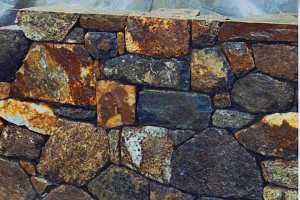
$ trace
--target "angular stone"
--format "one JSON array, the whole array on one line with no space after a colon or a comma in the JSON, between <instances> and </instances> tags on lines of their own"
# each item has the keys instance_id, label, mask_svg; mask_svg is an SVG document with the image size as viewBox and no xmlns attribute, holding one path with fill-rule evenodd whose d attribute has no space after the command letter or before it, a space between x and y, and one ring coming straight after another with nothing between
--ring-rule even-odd
<instances>
[{"instance_id":1,"label":"angular stone","mask_svg":"<svg viewBox=\"0 0 300 200\"><path fill-rule=\"evenodd\" d=\"M188 90L190 86L190 68L186 62L173 59L158 59L136 55L124 55L110 60L105 63L103 70L103 75L109 79L118 80L134 84L139 84L149 86L171 88L183 90Z\"/></svg>"},{"instance_id":2,"label":"angular stone","mask_svg":"<svg viewBox=\"0 0 300 200\"><path fill-rule=\"evenodd\" d=\"M16 96L27 97L56 102L77 105L95 105L95 89L97 72L99 65L97 61L93 61L86 50L85 50L83 45L67 44L34 43L31 47L23 65L17 73L17 77L12 88L12 94Z\"/></svg>"},{"instance_id":3,"label":"angular stone","mask_svg":"<svg viewBox=\"0 0 300 200\"><path fill-rule=\"evenodd\" d=\"M88 190L99 199L104 200L118 200L122 199L131 200L149 200L149 186L148 181L139 175L132 171L130 171L124 168L120 168L115 166L111 166L106 170L94 179L88 184Z\"/></svg>"},{"instance_id":4,"label":"angular stone","mask_svg":"<svg viewBox=\"0 0 300 200\"><path fill-rule=\"evenodd\" d=\"M220 94L216 94L213 98L214 106L218 108L224 108L231 107L231 98L229 93L218 93Z\"/></svg>"},{"instance_id":5,"label":"angular stone","mask_svg":"<svg viewBox=\"0 0 300 200\"><path fill-rule=\"evenodd\" d=\"M179 57L188 54L189 48L189 39L190 41L189 31L190 27L189 26L188 20L172 19L168 19L152 17L138 16L130 16L127 21L127 25L125 34L126 44L126 48L128 52L133 53L143 54L148 56L165 57L169 58L172 57Z\"/></svg>"},{"instance_id":6,"label":"angular stone","mask_svg":"<svg viewBox=\"0 0 300 200\"><path fill-rule=\"evenodd\" d=\"M78 107L72 107L60 105L60 106L57 107L53 107L53 111L57 116L74 120L78 120L85 121L96 119L96 111L95 109L91 109Z\"/></svg>"},{"instance_id":7,"label":"angular stone","mask_svg":"<svg viewBox=\"0 0 300 200\"><path fill-rule=\"evenodd\" d=\"M250 114L238 111L232 110L227 110L217 109L214 113L212 117L212 122L214 126L222 128L226 128L239 129L251 123L255 118L255 116Z\"/></svg>"},{"instance_id":8,"label":"angular stone","mask_svg":"<svg viewBox=\"0 0 300 200\"><path fill-rule=\"evenodd\" d=\"M53 190L48 194L44 200L62 200L66 199L79 200L93 200L93 198L87 193L83 190L70 185L62 185L57 188Z\"/></svg>"},{"instance_id":9,"label":"angular stone","mask_svg":"<svg viewBox=\"0 0 300 200\"><path fill-rule=\"evenodd\" d=\"M48 186L51 185L48 181L43 178L34 176L33 177L32 175L30 179L33 186L37 193L41 195L42 194L43 194Z\"/></svg>"},{"instance_id":10,"label":"angular stone","mask_svg":"<svg viewBox=\"0 0 300 200\"><path fill-rule=\"evenodd\" d=\"M122 55L125 54L126 49L125 44L125 34L122 32L118 32L117 35L117 45L118 55Z\"/></svg>"},{"instance_id":11,"label":"angular stone","mask_svg":"<svg viewBox=\"0 0 300 200\"><path fill-rule=\"evenodd\" d=\"M11 199L14 200L32 200L34 199L36 194L35 193L31 185L27 175L25 173L19 166L18 163L11 161L5 160L0 158L0 199L7 200Z\"/></svg>"},{"instance_id":12,"label":"angular stone","mask_svg":"<svg viewBox=\"0 0 300 200\"><path fill-rule=\"evenodd\" d=\"M211 20L192 20L192 47L197 48L211 45L215 45L218 39L218 35L221 23L217 21Z\"/></svg>"},{"instance_id":13,"label":"angular stone","mask_svg":"<svg viewBox=\"0 0 300 200\"><path fill-rule=\"evenodd\" d=\"M288 113L278 113L264 116L261 121L253 125L248 128L241 130L234 135L240 143L250 150L265 156L273 156L285 158L289 158L296 157L298 150L298 122L297 124L298 117L298 113L292 112Z\"/></svg>"},{"instance_id":14,"label":"angular stone","mask_svg":"<svg viewBox=\"0 0 300 200\"><path fill-rule=\"evenodd\" d=\"M110 161L116 164L119 164L120 162L120 145L121 131L117 129L113 129L108 132L109 141L110 159Z\"/></svg>"},{"instance_id":15,"label":"angular stone","mask_svg":"<svg viewBox=\"0 0 300 200\"><path fill-rule=\"evenodd\" d=\"M26 54L28 50L29 46L29 42L24 35L24 34L20 28L16 26L8 26L6 27L0 27L0 41L1 45L0 52L0 82L10 82L14 80L15 78L15 74L18 69L22 63L22 61Z\"/></svg>"},{"instance_id":16,"label":"angular stone","mask_svg":"<svg viewBox=\"0 0 300 200\"><path fill-rule=\"evenodd\" d=\"M207 127L209 123L212 110L210 97L202 94L168 91L148 90L144 90L139 93L137 110L139 122L142 124L151 125L164 126L169 128L190 129L202 129Z\"/></svg>"},{"instance_id":17,"label":"angular stone","mask_svg":"<svg viewBox=\"0 0 300 200\"><path fill-rule=\"evenodd\" d=\"M227 21L222 24L219 34L219 40L223 41L234 40L243 40L266 41L275 41L290 42L294 42L298 41L298 29L297 25L281 24L258 23L235 22L231 21Z\"/></svg>"},{"instance_id":18,"label":"angular stone","mask_svg":"<svg viewBox=\"0 0 300 200\"><path fill-rule=\"evenodd\" d=\"M74 122L65 122L65 125L58 129L56 131L50 138L43 149L38 168L39 172L53 182L61 183L62 182L70 184L83 185L96 174L96 172L106 164L109 158L109 150L108 137L103 129L98 129L91 124Z\"/></svg>"},{"instance_id":19,"label":"angular stone","mask_svg":"<svg viewBox=\"0 0 300 200\"><path fill-rule=\"evenodd\" d=\"M250 112L256 113L263 112L273 112L284 111L290 107L293 101L294 91L293 87L288 83L277 80L265 75L258 73L250 74L243 78L238 80L234 85L232 92L233 101Z\"/></svg>"},{"instance_id":20,"label":"angular stone","mask_svg":"<svg viewBox=\"0 0 300 200\"><path fill-rule=\"evenodd\" d=\"M20 159L19 164L24 171L28 174L32 176L35 176L36 174L36 170L35 165L31 162L25 160L21 160Z\"/></svg>"},{"instance_id":21,"label":"angular stone","mask_svg":"<svg viewBox=\"0 0 300 200\"><path fill-rule=\"evenodd\" d=\"M281 78L293 81L298 81L298 51L297 47L286 45L273 45L257 44L253 46L253 51L257 68L261 71L270 75L274 77Z\"/></svg>"},{"instance_id":22,"label":"angular stone","mask_svg":"<svg viewBox=\"0 0 300 200\"><path fill-rule=\"evenodd\" d=\"M150 185L150 200L195 200L195 197L188 194L182 192L176 189L170 187L166 187L153 182L151 182Z\"/></svg>"},{"instance_id":23,"label":"angular stone","mask_svg":"<svg viewBox=\"0 0 300 200\"><path fill-rule=\"evenodd\" d=\"M0 155L3 155L7 157L15 157L29 159L29 160L38 159L40 154L41 149L46 140L42 136L35 133L27 129L15 126L9 125L7 125L0 134Z\"/></svg>"},{"instance_id":24,"label":"angular stone","mask_svg":"<svg viewBox=\"0 0 300 200\"><path fill-rule=\"evenodd\" d=\"M100 127L107 128L111 128L123 125L129 125L135 123L135 116L136 94L136 86L126 85L120 84L114 81L100 80L97 85L97 111L98 123Z\"/></svg>"},{"instance_id":25,"label":"angular stone","mask_svg":"<svg viewBox=\"0 0 300 200\"><path fill-rule=\"evenodd\" d=\"M114 14L105 14L101 15L99 14L85 14L81 15L80 20L80 26L87 29L93 29L98 31L109 32L113 32L124 31L126 23L127 16L125 16L127 12L115 12L114 10Z\"/></svg>"},{"instance_id":26,"label":"angular stone","mask_svg":"<svg viewBox=\"0 0 300 200\"><path fill-rule=\"evenodd\" d=\"M252 55L252 51L246 42L227 42L222 44L222 47L227 58L231 66L232 70L232 71L236 76L241 77L245 75L250 71L255 68L255 65L254 60Z\"/></svg>"},{"instance_id":27,"label":"angular stone","mask_svg":"<svg viewBox=\"0 0 300 200\"><path fill-rule=\"evenodd\" d=\"M50 107L45 104L40 103L40 104L10 99L0 101L0 116L7 121L14 124L18 126L26 126L30 130L45 135L51 135L53 131L57 128L58 124L57 122L57 118Z\"/></svg>"},{"instance_id":28,"label":"angular stone","mask_svg":"<svg viewBox=\"0 0 300 200\"><path fill-rule=\"evenodd\" d=\"M298 198L298 194L297 190L288 190L284 188L277 187L271 186L265 186L263 194L264 200L297 200Z\"/></svg>"},{"instance_id":29,"label":"angular stone","mask_svg":"<svg viewBox=\"0 0 300 200\"><path fill-rule=\"evenodd\" d=\"M200 50L193 50L192 54L191 69L191 85L193 90L198 91L207 92L211 92L226 91L230 86L231 77L229 64L227 62L225 57L219 48L214 47L212 48L207 48Z\"/></svg>"},{"instance_id":30,"label":"angular stone","mask_svg":"<svg viewBox=\"0 0 300 200\"><path fill-rule=\"evenodd\" d=\"M293 160L287 161L289 160L276 159L278 160L270 161L264 161L261 163L263 174L264 177L266 181L272 184L289 188L293 189L297 189L298 187L298 162Z\"/></svg>"},{"instance_id":31,"label":"angular stone","mask_svg":"<svg viewBox=\"0 0 300 200\"><path fill-rule=\"evenodd\" d=\"M259 168L256 164L255 158L253 157L242 147L238 143L227 131L219 129L210 128L205 130L175 150L172 157L172 168L171 185L188 192L204 196L215 196L227 198L232 198L261 199L263 186L263 181L260 174Z\"/></svg>"},{"instance_id":32,"label":"angular stone","mask_svg":"<svg viewBox=\"0 0 300 200\"><path fill-rule=\"evenodd\" d=\"M118 50L117 41L117 37L116 33L100 32L88 32L85 36L85 47L92 57L96 59L108 59L117 56Z\"/></svg>"},{"instance_id":33,"label":"angular stone","mask_svg":"<svg viewBox=\"0 0 300 200\"><path fill-rule=\"evenodd\" d=\"M171 174L171 170L170 165L173 148L173 142L172 138L168 134L168 129L157 127L145 126L140 128L128 127L124 127L122 131L121 146L121 163L126 165L131 168L139 171L146 176L158 181L168 183L170 179Z\"/></svg>"},{"instance_id":34,"label":"angular stone","mask_svg":"<svg viewBox=\"0 0 300 200\"><path fill-rule=\"evenodd\" d=\"M29 10L24 9L19 11L16 19L17 23L22 29L25 33L26 37L34 41L55 41L59 42L63 41L69 32L78 20L80 16L76 14L56 12L48 12Z\"/></svg>"},{"instance_id":35,"label":"angular stone","mask_svg":"<svg viewBox=\"0 0 300 200\"><path fill-rule=\"evenodd\" d=\"M9 83L4 82L0 82L0 100L2 100L10 97L10 92L11 84Z\"/></svg>"},{"instance_id":36,"label":"angular stone","mask_svg":"<svg viewBox=\"0 0 300 200\"><path fill-rule=\"evenodd\" d=\"M84 31L85 33L84 29L83 29L79 27L75 27L74 29L70 31L64 40L65 43L76 44L83 44L84 42Z\"/></svg>"}]
</instances>

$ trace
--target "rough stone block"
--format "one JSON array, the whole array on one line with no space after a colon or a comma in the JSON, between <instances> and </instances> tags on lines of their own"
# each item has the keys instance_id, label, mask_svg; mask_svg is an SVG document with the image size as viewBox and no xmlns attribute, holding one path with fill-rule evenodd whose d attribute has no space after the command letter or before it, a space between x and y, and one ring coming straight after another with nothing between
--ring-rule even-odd
<instances>
[{"instance_id":1,"label":"rough stone block","mask_svg":"<svg viewBox=\"0 0 300 200\"><path fill-rule=\"evenodd\" d=\"M213 45L217 42L218 38L218 35L221 24L220 22L212 20L192 20L192 47L194 48L203 47L211 45Z\"/></svg>"}]
</instances>

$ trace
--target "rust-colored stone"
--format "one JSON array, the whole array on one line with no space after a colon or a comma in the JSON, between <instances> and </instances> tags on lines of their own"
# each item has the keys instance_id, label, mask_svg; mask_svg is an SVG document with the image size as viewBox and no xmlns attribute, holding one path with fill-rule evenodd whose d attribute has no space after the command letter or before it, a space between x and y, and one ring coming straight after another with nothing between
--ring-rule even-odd
<instances>
[{"instance_id":1,"label":"rust-colored stone","mask_svg":"<svg viewBox=\"0 0 300 200\"><path fill-rule=\"evenodd\" d=\"M135 86L127 85L120 84L114 81L110 81L100 80L97 85L97 106L98 122L99 126L106 128L111 128L123 125L129 125L135 123L135 112L136 94L136 90Z\"/></svg>"},{"instance_id":2,"label":"rust-colored stone","mask_svg":"<svg viewBox=\"0 0 300 200\"><path fill-rule=\"evenodd\" d=\"M66 121L61 121L62 125L50 138L43 149L38 167L38 171L44 176L50 179L51 181L60 183L63 182L70 184L83 185L96 174L96 172L106 164L109 158L109 147L108 138L105 131L102 129L97 128L91 124Z\"/></svg>"},{"instance_id":3,"label":"rust-colored stone","mask_svg":"<svg viewBox=\"0 0 300 200\"><path fill-rule=\"evenodd\" d=\"M10 96L10 92L11 84L9 83L4 82L0 82L0 100L2 100L8 98Z\"/></svg>"},{"instance_id":4,"label":"rust-colored stone","mask_svg":"<svg viewBox=\"0 0 300 200\"><path fill-rule=\"evenodd\" d=\"M246 147L246 148L265 156L273 156L287 158L291 158L296 156L298 148L298 113L294 112L288 113L279 113L268 115L263 117L261 121L247 128L237 132L235 136L240 143Z\"/></svg>"},{"instance_id":5,"label":"rust-colored stone","mask_svg":"<svg viewBox=\"0 0 300 200\"><path fill-rule=\"evenodd\" d=\"M62 44L54 44L46 43L42 44L34 43L31 48L22 66L16 74L16 79L12 87L12 94L17 96L34 98L44 100L77 105L95 105L95 95L96 75L99 65L97 61L93 61L84 47L84 45Z\"/></svg>"},{"instance_id":6,"label":"rust-colored stone","mask_svg":"<svg viewBox=\"0 0 300 200\"><path fill-rule=\"evenodd\" d=\"M50 184L48 181L43 178L34 176L33 175L30 179L33 186L37 193L41 195L42 194L43 194L46 189Z\"/></svg>"},{"instance_id":7,"label":"rust-colored stone","mask_svg":"<svg viewBox=\"0 0 300 200\"><path fill-rule=\"evenodd\" d=\"M218 38L218 35L220 27L220 22L211 20L192 20L192 46L195 47L202 47L215 44Z\"/></svg>"},{"instance_id":8,"label":"rust-colored stone","mask_svg":"<svg viewBox=\"0 0 300 200\"><path fill-rule=\"evenodd\" d=\"M31 162L24 160L20 160L19 163L23 170L28 174L32 176L35 176L36 174L36 170L35 165Z\"/></svg>"},{"instance_id":9,"label":"rust-colored stone","mask_svg":"<svg viewBox=\"0 0 300 200\"><path fill-rule=\"evenodd\" d=\"M254 60L252 56L252 51L246 42L227 42L222 44L223 49L226 56L231 66L233 73L239 77L241 77L245 75L250 71L255 68Z\"/></svg>"},{"instance_id":10,"label":"rust-colored stone","mask_svg":"<svg viewBox=\"0 0 300 200\"><path fill-rule=\"evenodd\" d=\"M298 40L298 29L297 25L281 24L259 23L236 22L230 21L225 21L221 27L219 34L219 40L223 41L244 39L243 40L267 41L277 41L294 42Z\"/></svg>"},{"instance_id":11,"label":"rust-colored stone","mask_svg":"<svg viewBox=\"0 0 300 200\"><path fill-rule=\"evenodd\" d=\"M187 20L173 19L167 19L151 17L139 16L132 16L128 18L128 23L126 29L125 35L126 43L126 48L128 52L142 54L150 56L163 57L176 57L183 56L187 54L189 50L189 25Z\"/></svg>"},{"instance_id":12,"label":"rust-colored stone","mask_svg":"<svg viewBox=\"0 0 300 200\"><path fill-rule=\"evenodd\" d=\"M35 132L45 135L51 135L58 125L57 118L53 112L51 108L44 104L40 104L10 99L0 101L0 117L11 123L15 124L19 126L25 126L29 129Z\"/></svg>"},{"instance_id":13,"label":"rust-colored stone","mask_svg":"<svg viewBox=\"0 0 300 200\"><path fill-rule=\"evenodd\" d=\"M125 54L125 34L122 32L118 32L117 35L117 44L118 54L121 55Z\"/></svg>"},{"instance_id":14,"label":"rust-colored stone","mask_svg":"<svg viewBox=\"0 0 300 200\"><path fill-rule=\"evenodd\" d=\"M255 59L256 67L261 71L270 75L274 77L281 78L293 81L298 81L298 54L297 47L286 45L273 45L257 44L253 46L253 51Z\"/></svg>"}]
</instances>

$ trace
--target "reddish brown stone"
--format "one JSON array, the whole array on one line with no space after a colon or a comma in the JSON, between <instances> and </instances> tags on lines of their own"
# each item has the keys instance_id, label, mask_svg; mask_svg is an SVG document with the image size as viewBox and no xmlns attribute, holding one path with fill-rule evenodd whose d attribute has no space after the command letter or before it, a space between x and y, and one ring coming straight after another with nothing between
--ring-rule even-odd
<instances>
[{"instance_id":1,"label":"reddish brown stone","mask_svg":"<svg viewBox=\"0 0 300 200\"><path fill-rule=\"evenodd\" d=\"M165 57L176 57L183 56L187 54L189 50L189 25L187 20L173 19L167 19L151 17L139 16L132 16L128 18L128 24L126 28L125 36L126 42L126 48L128 52L142 54L150 56Z\"/></svg>"},{"instance_id":2,"label":"reddish brown stone","mask_svg":"<svg viewBox=\"0 0 300 200\"><path fill-rule=\"evenodd\" d=\"M12 88L12 94L17 96L34 98L38 99L78 105L95 105L95 95L96 75L99 65L96 61L93 61L84 47L84 45L60 44L52 44L46 43L42 44L34 43L28 53L23 65L16 74L16 79Z\"/></svg>"},{"instance_id":3,"label":"reddish brown stone","mask_svg":"<svg viewBox=\"0 0 300 200\"><path fill-rule=\"evenodd\" d=\"M206 20L192 20L192 46L195 47L201 47L210 45L214 45L216 43L220 27L220 22L216 21Z\"/></svg>"},{"instance_id":4,"label":"reddish brown stone","mask_svg":"<svg viewBox=\"0 0 300 200\"><path fill-rule=\"evenodd\" d=\"M253 46L253 51L255 59L256 67L261 71L274 77L281 78L293 81L298 81L298 56L297 47L286 45L272 45L258 44Z\"/></svg>"},{"instance_id":5,"label":"reddish brown stone","mask_svg":"<svg viewBox=\"0 0 300 200\"><path fill-rule=\"evenodd\" d=\"M127 125L133 124L135 121L135 116L136 90L135 86L127 85L120 84L114 81L107 81L103 80L98 82L97 87L97 106L98 122L99 126L106 128L111 128L119 126L126 124Z\"/></svg>"},{"instance_id":6,"label":"reddish brown stone","mask_svg":"<svg viewBox=\"0 0 300 200\"><path fill-rule=\"evenodd\" d=\"M193 200L196 198L192 196L170 187L166 187L153 182L151 182L150 185L150 199L148 200Z\"/></svg>"},{"instance_id":7,"label":"reddish brown stone","mask_svg":"<svg viewBox=\"0 0 300 200\"><path fill-rule=\"evenodd\" d=\"M31 162L24 160L20 160L19 163L23 170L28 174L34 176L36 175L36 170L35 165Z\"/></svg>"},{"instance_id":8,"label":"reddish brown stone","mask_svg":"<svg viewBox=\"0 0 300 200\"><path fill-rule=\"evenodd\" d=\"M11 85L10 83L0 82L0 100L8 98L10 95L10 91Z\"/></svg>"},{"instance_id":9,"label":"reddish brown stone","mask_svg":"<svg viewBox=\"0 0 300 200\"><path fill-rule=\"evenodd\" d=\"M70 184L83 185L96 174L96 172L106 164L109 158L109 150L108 137L103 129L98 129L91 124L65 121L63 121L63 126L54 133L47 142L43 149L38 168L39 172L53 182L64 182Z\"/></svg>"},{"instance_id":10,"label":"reddish brown stone","mask_svg":"<svg viewBox=\"0 0 300 200\"><path fill-rule=\"evenodd\" d=\"M70 185L62 185L57 188L53 190L48 194L44 200L93 200L91 196L87 193L81 189L75 187Z\"/></svg>"},{"instance_id":11,"label":"reddish brown stone","mask_svg":"<svg viewBox=\"0 0 300 200\"><path fill-rule=\"evenodd\" d=\"M227 42L222 44L223 49L226 56L231 66L233 73L239 77L246 75L248 72L255 68L254 60L252 56L252 51L249 47L247 43L241 42Z\"/></svg>"},{"instance_id":12,"label":"reddish brown stone","mask_svg":"<svg viewBox=\"0 0 300 200\"><path fill-rule=\"evenodd\" d=\"M37 193L41 195L42 194L43 194L46 189L50 184L48 181L43 178L34 176L33 175L30 179L32 184L34 188L37 192Z\"/></svg>"},{"instance_id":13,"label":"reddish brown stone","mask_svg":"<svg viewBox=\"0 0 300 200\"><path fill-rule=\"evenodd\" d=\"M234 40L244 39L244 40L267 41L277 41L294 42L298 40L298 29L297 25L281 24L259 23L236 22L228 21L223 23L220 30L219 35L219 40L223 41Z\"/></svg>"}]
</instances>

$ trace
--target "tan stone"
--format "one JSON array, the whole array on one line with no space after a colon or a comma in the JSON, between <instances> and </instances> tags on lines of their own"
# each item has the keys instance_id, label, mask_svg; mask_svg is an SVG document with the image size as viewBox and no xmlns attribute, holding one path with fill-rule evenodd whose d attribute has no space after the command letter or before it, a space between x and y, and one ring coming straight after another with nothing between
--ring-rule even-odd
<instances>
[{"instance_id":1,"label":"tan stone","mask_svg":"<svg viewBox=\"0 0 300 200\"><path fill-rule=\"evenodd\" d=\"M135 123L135 114L136 94L136 90L135 86L127 85L120 84L114 81L110 81L100 80L97 85L97 106L98 122L99 126L106 128L111 128L123 125L129 125Z\"/></svg>"},{"instance_id":2,"label":"tan stone","mask_svg":"<svg viewBox=\"0 0 300 200\"><path fill-rule=\"evenodd\" d=\"M218 93L220 94L216 94L213 99L214 105L215 106L218 108L226 108L231 106L231 98L229 93Z\"/></svg>"},{"instance_id":3,"label":"tan stone","mask_svg":"<svg viewBox=\"0 0 300 200\"><path fill-rule=\"evenodd\" d=\"M298 194L297 190L288 190L284 188L277 187L271 186L266 186L264 189L263 196L264 200L297 200L298 198Z\"/></svg>"},{"instance_id":4,"label":"tan stone","mask_svg":"<svg viewBox=\"0 0 300 200\"><path fill-rule=\"evenodd\" d=\"M43 194L46 189L50 184L48 181L43 178L34 176L33 175L30 179L32 184L34 188L40 195Z\"/></svg>"},{"instance_id":5,"label":"tan stone","mask_svg":"<svg viewBox=\"0 0 300 200\"><path fill-rule=\"evenodd\" d=\"M57 122L57 118L54 114L51 108L44 104L40 103L40 104L10 99L0 101L0 117L11 123L15 124L18 126L25 126L29 129L35 132L45 135L51 135L58 125Z\"/></svg>"},{"instance_id":6,"label":"tan stone","mask_svg":"<svg viewBox=\"0 0 300 200\"><path fill-rule=\"evenodd\" d=\"M99 67L98 61L93 61L84 47L84 45L66 44L34 43L31 47L27 56L24 61L24 63L17 73L15 81L12 88L12 94L16 96L27 97L44 100L77 105L96 105L95 96L96 74Z\"/></svg>"},{"instance_id":7,"label":"tan stone","mask_svg":"<svg viewBox=\"0 0 300 200\"><path fill-rule=\"evenodd\" d=\"M150 56L163 57L176 57L183 56L188 54L189 48L189 24L187 20L173 19L166 19L153 17L137 16L129 16L125 33L126 46L127 52L142 54Z\"/></svg>"},{"instance_id":8,"label":"tan stone","mask_svg":"<svg viewBox=\"0 0 300 200\"><path fill-rule=\"evenodd\" d=\"M0 82L0 100L2 100L8 98L10 95L10 89L11 85L10 83Z\"/></svg>"},{"instance_id":9,"label":"tan stone","mask_svg":"<svg viewBox=\"0 0 300 200\"><path fill-rule=\"evenodd\" d=\"M36 175L36 170L35 165L31 162L24 160L20 160L19 163L23 170L28 174L34 176Z\"/></svg>"},{"instance_id":10,"label":"tan stone","mask_svg":"<svg viewBox=\"0 0 300 200\"><path fill-rule=\"evenodd\" d=\"M125 54L125 36L123 32L118 32L117 35L117 40L118 54L121 55Z\"/></svg>"}]
</instances>

